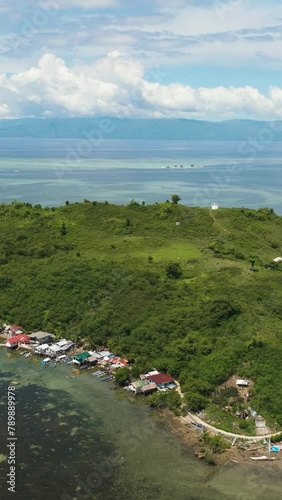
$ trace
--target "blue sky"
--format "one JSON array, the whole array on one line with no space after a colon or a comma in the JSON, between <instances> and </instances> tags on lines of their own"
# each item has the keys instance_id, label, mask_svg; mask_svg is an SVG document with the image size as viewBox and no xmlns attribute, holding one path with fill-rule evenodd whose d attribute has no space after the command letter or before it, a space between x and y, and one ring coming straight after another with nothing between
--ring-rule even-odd
<instances>
[{"instance_id":1,"label":"blue sky","mask_svg":"<svg viewBox=\"0 0 282 500\"><path fill-rule=\"evenodd\" d=\"M242 0L132 0L9 0L0 0L0 118L24 116L61 116L104 115L147 117L186 117L205 119L243 118L266 119L282 118L282 7L280 1Z\"/></svg>"}]
</instances>

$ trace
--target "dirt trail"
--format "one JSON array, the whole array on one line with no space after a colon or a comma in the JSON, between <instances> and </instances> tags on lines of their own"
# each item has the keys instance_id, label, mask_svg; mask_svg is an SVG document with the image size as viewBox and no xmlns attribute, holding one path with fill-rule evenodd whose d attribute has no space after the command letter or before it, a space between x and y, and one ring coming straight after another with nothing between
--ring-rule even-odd
<instances>
[{"instance_id":1,"label":"dirt trail","mask_svg":"<svg viewBox=\"0 0 282 500\"><path fill-rule=\"evenodd\" d=\"M278 432L261 436L252 436L237 434L225 431L217 428L205 422L197 416L189 412L188 413L186 417L182 417L187 423L191 423L192 422L201 426L217 434L220 434L230 438L235 438L247 440L252 441L261 441L262 439L272 437L277 435L281 433L279 432Z\"/></svg>"},{"instance_id":2,"label":"dirt trail","mask_svg":"<svg viewBox=\"0 0 282 500\"><path fill-rule=\"evenodd\" d=\"M231 234L229 230L225 229L222 225L218 223L214 215L213 214L211 209L210 208L209 213L210 217L213 219L215 226L222 230L223 231L229 234Z\"/></svg>"}]
</instances>

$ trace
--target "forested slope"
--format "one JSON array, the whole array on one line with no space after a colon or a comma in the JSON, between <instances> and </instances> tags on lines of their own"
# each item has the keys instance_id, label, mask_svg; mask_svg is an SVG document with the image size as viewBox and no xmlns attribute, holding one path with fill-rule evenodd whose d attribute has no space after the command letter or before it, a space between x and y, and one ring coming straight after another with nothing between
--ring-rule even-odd
<instances>
[{"instance_id":1,"label":"forested slope","mask_svg":"<svg viewBox=\"0 0 282 500\"><path fill-rule=\"evenodd\" d=\"M117 206L106 203L87 202L71 204L58 208L44 208L16 202L11 205L0 205L0 317L4 321L20 324L28 330L42 329L79 340L83 339L91 346L107 344L110 348L134 361L141 370L153 367L170 372L180 380L183 390L203 406L214 388L225 381L233 374L253 379L255 383L254 403L257 410L269 415L282 425L281 409L282 405L282 264L275 264L272 259L281 255L282 241L282 219L270 209L222 209L212 212L207 208L192 208L166 202L149 206L132 203L127 206Z\"/></svg>"}]
</instances>

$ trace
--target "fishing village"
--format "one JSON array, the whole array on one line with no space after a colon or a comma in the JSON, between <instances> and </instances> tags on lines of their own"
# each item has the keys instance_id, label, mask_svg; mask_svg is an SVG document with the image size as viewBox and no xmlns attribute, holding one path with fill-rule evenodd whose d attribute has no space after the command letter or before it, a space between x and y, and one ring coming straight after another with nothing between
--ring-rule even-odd
<instances>
[{"instance_id":1,"label":"fishing village","mask_svg":"<svg viewBox=\"0 0 282 500\"><path fill-rule=\"evenodd\" d=\"M70 375L65 375L65 379L72 379L84 372L84 370L90 371L90 375L103 382L116 382L116 370L123 368L131 369L128 360L112 353L104 346L91 350L86 350L71 340L63 338L57 340L54 334L47 332L39 331L27 334L20 325L8 325L4 324L0 336L2 340L0 347L6 347L8 351L17 351L22 357L37 360L45 368L54 369L60 364L70 365L72 369ZM256 436L241 435L225 431L215 427L203 419L205 415L201 412L194 414L188 411L185 415L179 415L175 417L167 416L174 431L179 433L188 444L192 444L196 455L200 458L206 458L202 444L205 440L205 435L210 434L214 437L216 446L216 438L225 438L229 444L223 451L228 451L228 461L235 465L248 460L255 462L280 462L279 457L282 446L282 433L271 433L261 416L253 412L256 423ZM133 396L141 395L145 397L157 393L163 393L174 390L183 398L179 382L173 377L166 373L162 373L157 370L153 370L141 375L137 378L128 380L123 383L123 388ZM248 397L250 382L243 379L236 379L234 383ZM242 414L239 418L249 418Z\"/></svg>"}]
</instances>

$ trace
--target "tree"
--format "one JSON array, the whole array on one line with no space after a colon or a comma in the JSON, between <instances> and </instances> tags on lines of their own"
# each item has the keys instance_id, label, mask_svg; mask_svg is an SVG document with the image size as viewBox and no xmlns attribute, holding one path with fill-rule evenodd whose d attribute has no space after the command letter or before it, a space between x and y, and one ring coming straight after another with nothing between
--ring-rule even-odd
<instances>
[{"instance_id":1,"label":"tree","mask_svg":"<svg viewBox=\"0 0 282 500\"><path fill-rule=\"evenodd\" d=\"M197 392L193 392L191 391L185 395L185 397L184 401L188 411L195 412L200 411L204 409L208 402L207 398L201 394Z\"/></svg>"},{"instance_id":2,"label":"tree","mask_svg":"<svg viewBox=\"0 0 282 500\"><path fill-rule=\"evenodd\" d=\"M182 402L181 397L178 392L174 390L170 390L169 392L156 392L150 396L149 401L150 406L158 408L167 408L173 411L177 412L177 411L180 407Z\"/></svg>"},{"instance_id":3,"label":"tree","mask_svg":"<svg viewBox=\"0 0 282 500\"><path fill-rule=\"evenodd\" d=\"M65 236L67 233L67 229L65 223L62 223L61 228L61 236Z\"/></svg>"},{"instance_id":4,"label":"tree","mask_svg":"<svg viewBox=\"0 0 282 500\"><path fill-rule=\"evenodd\" d=\"M251 266L251 270L253 271L254 270L254 266L256 261L255 262L255 258L251 258L249 262L250 262Z\"/></svg>"},{"instance_id":5,"label":"tree","mask_svg":"<svg viewBox=\"0 0 282 500\"><path fill-rule=\"evenodd\" d=\"M177 195L175 194L171 196L171 200L173 204L178 204L178 202L182 199Z\"/></svg>"},{"instance_id":6,"label":"tree","mask_svg":"<svg viewBox=\"0 0 282 500\"><path fill-rule=\"evenodd\" d=\"M179 263L172 263L166 266L166 274L168 278L175 279L179 279L182 275L183 273L181 267Z\"/></svg>"},{"instance_id":7,"label":"tree","mask_svg":"<svg viewBox=\"0 0 282 500\"><path fill-rule=\"evenodd\" d=\"M153 261L153 257L152 256L148 256L148 261L150 265Z\"/></svg>"},{"instance_id":8,"label":"tree","mask_svg":"<svg viewBox=\"0 0 282 500\"><path fill-rule=\"evenodd\" d=\"M132 199L129 203L128 206L139 206L140 205L136 200Z\"/></svg>"},{"instance_id":9,"label":"tree","mask_svg":"<svg viewBox=\"0 0 282 500\"><path fill-rule=\"evenodd\" d=\"M115 372L115 380L117 384L121 385L125 385L126 382L130 381L131 376L131 372L130 371L127 367L122 367L124 368L118 368Z\"/></svg>"},{"instance_id":10,"label":"tree","mask_svg":"<svg viewBox=\"0 0 282 500\"><path fill-rule=\"evenodd\" d=\"M65 202L66 207L67 206L69 205L69 201L67 199Z\"/></svg>"},{"instance_id":11,"label":"tree","mask_svg":"<svg viewBox=\"0 0 282 500\"><path fill-rule=\"evenodd\" d=\"M142 366L140 364L136 364L136 362L132 367L131 372L131 376L134 378L139 378L139 377L143 372L144 371Z\"/></svg>"}]
</instances>

